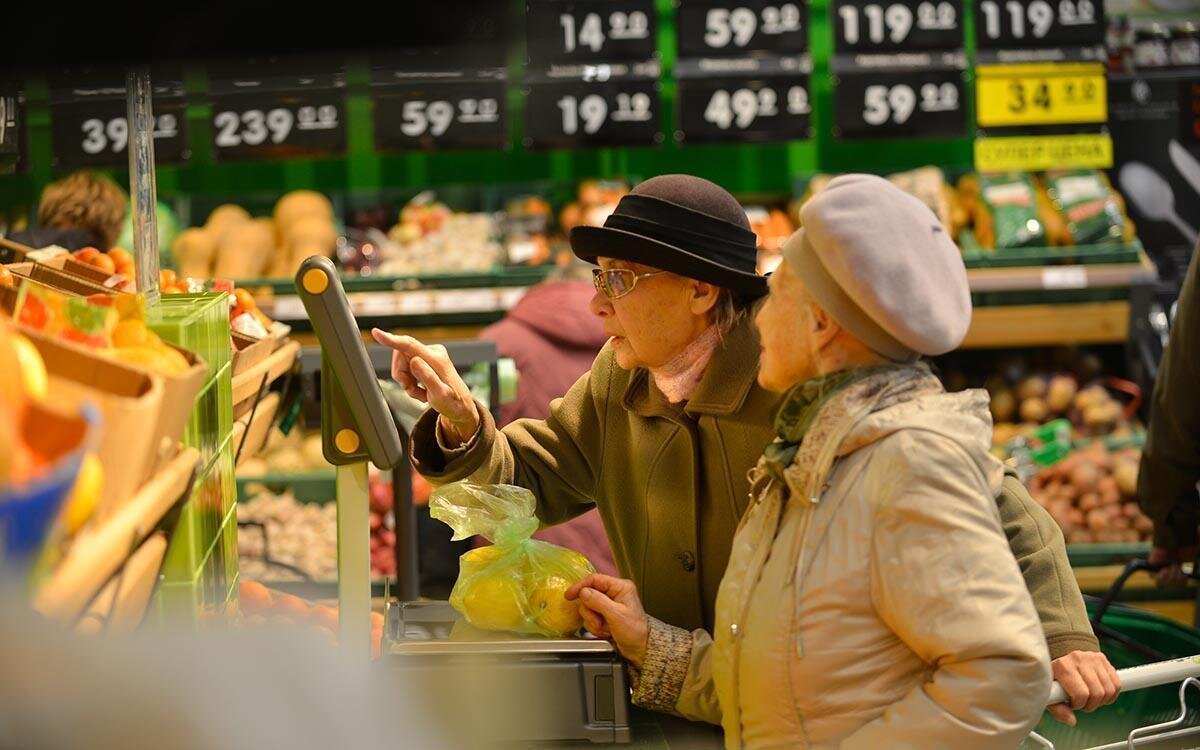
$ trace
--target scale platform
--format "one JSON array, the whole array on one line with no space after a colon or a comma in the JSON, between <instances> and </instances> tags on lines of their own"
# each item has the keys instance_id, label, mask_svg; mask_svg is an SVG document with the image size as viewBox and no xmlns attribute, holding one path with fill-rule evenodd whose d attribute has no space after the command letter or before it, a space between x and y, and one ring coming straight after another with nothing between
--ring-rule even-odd
<instances>
[{"instance_id":1,"label":"scale platform","mask_svg":"<svg viewBox=\"0 0 1200 750\"><path fill-rule=\"evenodd\" d=\"M552 743L580 741L602 744L623 744L631 741L629 692L622 661L610 642L594 639L547 639L481 631L467 624L446 601L398 602L389 602L382 663L384 668L403 670L406 678L418 681L434 705L465 705L464 718L486 725L488 739L502 743Z\"/></svg>"}]
</instances>

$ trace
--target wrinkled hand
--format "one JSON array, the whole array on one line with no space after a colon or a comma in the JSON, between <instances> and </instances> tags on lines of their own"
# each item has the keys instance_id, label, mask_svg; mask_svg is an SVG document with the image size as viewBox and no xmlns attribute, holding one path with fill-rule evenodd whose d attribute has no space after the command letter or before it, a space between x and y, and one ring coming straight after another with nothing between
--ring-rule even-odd
<instances>
[{"instance_id":1,"label":"wrinkled hand","mask_svg":"<svg viewBox=\"0 0 1200 750\"><path fill-rule=\"evenodd\" d=\"M1120 693L1120 678L1104 654L1099 652L1076 651L1052 661L1053 678L1062 686L1068 697L1068 701L1048 707L1054 719L1074 727L1076 720L1073 709L1091 712L1104 705L1112 704Z\"/></svg>"},{"instance_id":2,"label":"wrinkled hand","mask_svg":"<svg viewBox=\"0 0 1200 750\"><path fill-rule=\"evenodd\" d=\"M477 407L468 387L459 375L443 345L426 345L409 336L396 336L374 328L371 333L377 342L393 350L392 377L412 397L427 404L439 413L439 422L444 436L459 444L467 442L477 431L480 419Z\"/></svg>"},{"instance_id":3,"label":"wrinkled hand","mask_svg":"<svg viewBox=\"0 0 1200 750\"><path fill-rule=\"evenodd\" d=\"M1189 578L1182 570L1182 563L1195 562L1197 555L1197 547L1170 549L1154 546L1148 558L1150 565L1161 566L1155 573L1156 584L1161 588L1180 588L1185 586Z\"/></svg>"},{"instance_id":4,"label":"wrinkled hand","mask_svg":"<svg viewBox=\"0 0 1200 750\"><path fill-rule=\"evenodd\" d=\"M572 586L565 594L566 600L580 600L580 609L586 629L594 636L612 641L625 659L634 667L640 669L644 662L649 636L649 623L636 589L636 585L632 581L601 574L592 574Z\"/></svg>"}]
</instances>

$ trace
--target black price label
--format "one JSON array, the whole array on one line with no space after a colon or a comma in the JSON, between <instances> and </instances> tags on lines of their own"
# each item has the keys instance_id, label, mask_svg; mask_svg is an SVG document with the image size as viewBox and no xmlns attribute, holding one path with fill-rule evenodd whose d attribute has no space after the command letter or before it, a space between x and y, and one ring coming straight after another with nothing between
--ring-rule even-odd
<instances>
[{"instance_id":1,"label":"black price label","mask_svg":"<svg viewBox=\"0 0 1200 750\"><path fill-rule=\"evenodd\" d=\"M909 72L866 71L839 74L835 94L835 125L838 136L848 138L947 137L964 135L966 128L964 86L960 70L920 70Z\"/></svg>"},{"instance_id":2,"label":"black price label","mask_svg":"<svg viewBox=\"0 0 1200 750\"><path fill-rule=\"evenodd\" d=\"M809 138L811 106L808 76L760 80L708 79L679 80L679 139L691 142L749 141L773 141Z\"/></svg>"},{"instance_id":3,"label":"black price label","mask_svg":"<svg viewBox=\"0 0 1200 750\"><path fill-rule=\"evenodd\" d=\"M20 135L23 115L23 103L20 95L12 92L0 92L0 157L19 157L21 153Z\"/></svg>"},{"instance_id":4,"label":"black price label","mask_svg":"<svg viewBox=\"0 0 1200 750\"><path fill-rule=\"evenodd\" d=\"M835 38L835 50L840 53L891 53L909 50L936 50L961 48L964 43L961 0L900 0L896 2L864 0L836 0L831 9Z\"/></svg>"},{"instance_id":5,"label":"black price label","mask_svg":"<svg viewBox=\"0 0 1200 750\"><path fill-rule=\"evenodd\" d=\"M1027 48L1050 47L1070 45L1099 45L1104 42L1105 28L1103 0L978 0L975 4L976 47L983 49Z\"/></svg>"},{"instance_id":6,"label":"black price label","mask_svg":"<svg viewBox=\"0 0 1200 750\"><path fill-rule=\"evenodd\" d=\"M346 145L345 100L343 92L332 90L314 90L293 92L282 91L224 95L212 98L213 155L217 159L244 159L329 156L344 153Z\"/></svg>"},{"instance_id":7,"label":"black price label","mask_svg":"<svg viewBox=\"0 0 1200 750\"><path fill-rule=\"evenodd\" d=\"M656 48L656 20L654 0L583 0L576 2L550 2L546 0L531 0L526 7L527 39L530 62L536 64L595 61L642 60L655 56Z\"/></svg>"},{"instance_id":8,"label":"black price label","mask_svg":"<svg viewBox=\"0 0 1200 750\"><path fill-rule=\"evenodd\" d=\"M504 82L461 82L377 87L372 90L376 146L381 149L502 148L508 145L506 91Z\"/></svg>"},{"instance_id":9,"label":"black price label","mask_svg":"<svg viewBox=\"0 0 1200 750\"><path fill-rule=\"evenodd\" d=\"M53 154L56 166L72 168L87 167L126 167L128 163L128 146L131 134L127 119L127 105L123 99L97 99L89 101L73 101L52 103L50 107ZM186 125L186 102L178 99L156 100L152 100L155 162L163 164L182 163L190 154Z\"/></svg>"},{"instance_id":10,"label":"black price label","mask_svg":"<svg viewBox=\"0 0 1200 750\"><path fill-rule=\"evenodd\" d=\"M565 147L599 145L649 145L662 142L663 137L659 127L659 99L656 82L651 80L596 83L580 82L542 83L531 85L526 98L526 145L533 147Z\"/></svg>"},{"instance_id":11,"label":"black price label","mask_svg":"<svg viewBox=\"0 0 1200 750\"><path fill-rule=\"evenodd\" d=\"M753 51L775 52L781 54L797 54L808 51L808 2L780 2L776 0L743 0L737 3L726 0L684 0L677 11L679 55L696 57L730 55Z\"/></svg>"}]
</instances>

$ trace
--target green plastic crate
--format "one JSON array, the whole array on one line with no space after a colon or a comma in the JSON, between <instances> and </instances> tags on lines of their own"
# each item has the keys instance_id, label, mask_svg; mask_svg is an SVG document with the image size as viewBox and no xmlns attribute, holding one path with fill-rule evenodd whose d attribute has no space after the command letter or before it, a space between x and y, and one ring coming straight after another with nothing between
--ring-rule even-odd
<instances>
[{"instance_id":1,"label":"green plastic crate","mask_svg":"<svg viewBox=\"0 0 1200 750\"><path fill-rule=\"evenodd\" d=\"M166 582L190 581L201 569L207 555L222 528L222 524L232 511L236 498L231 438L227 437L221 448L206 467L198 475L191 497L185 505L167 551L164 568Z\"/></svg>"},{"instance_id":2,"label":"green plastic crate","mask_svg":"<svg viewBox=\"0 0 1200 750\"><path fill-rule=\"evenodd\" d=\"M231 509L229 516L224 523L221 534L221 538L223 546L223 556L225 564L225 578L236 587L239 570L238 541L238 530L236 509Z\"/></svg>"},{"instance_id":3,"label":"green plastic crate","mask_svg":"<svg viewBox=\"0 0 1200 750\"><path fill-rule=\"evenodd\" d=\"M231 365L227 365L212 377L197 397L192 414L185 428L183 441L186 446L197 448L202 465L206 465L214 459L223 445L232 436L233 417Z\"/></svg>"},{"instance_id":4,"label":"green plastic crate","mask_svg":"<svg viewBox=\"0 0 1200 750\"><path fill-rule=\"evenodd\" d=\"M198 354L208 365L210 378L218 372L232 360L231 330L229 320L229 296L224 292L203 294L164 295L158 304L147 311L147 325L164 340Z\"/></svg>"},{"instance_id":5,"label":"green plastic crate","mask_svg":"<svg viewBox=\"0 0 1200 750\"><path fill-rule=\"evenodd\" d=\"M231 600L236 597L238 577L229 578L225 572L224 543L218 538L212 545L203 560L201 569L189 579L172 581L164 580L158 587L151 603L151 612L160 624L197 623L202 617L218 615L224 611Z\"/></svg>"},{"instance_id":6,"label":"green plastic crate","mask_svg":"<svg viewBox=\"0 0 1200 750\"><path fill-rule=\"evenodd\" d=\"M1136 238L1128 243L1117 243L1082 245L1067 247L1027 247L1003 248L992 251L982 247L969 229L959 234L958 243L963 254L964 264L969 268L1023 267L1068 264L1089 265L1094 264L1137 263L1142 246Z\"/></svg>"}]
</instances>

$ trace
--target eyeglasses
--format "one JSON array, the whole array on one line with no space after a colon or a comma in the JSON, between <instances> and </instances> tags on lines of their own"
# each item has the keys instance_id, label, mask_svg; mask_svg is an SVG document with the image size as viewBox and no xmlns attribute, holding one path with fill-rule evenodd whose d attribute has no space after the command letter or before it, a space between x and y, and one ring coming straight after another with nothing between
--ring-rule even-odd
<instances>
[{"instance_id":1,"label":"eyeglasses","mask_svg":"<svg viewBox=\"0 0 1200 750\"><path fill-rule=\"evenodd\" d=\"M603 269L597 268L592 270L594 287L610 300L614 300L631 293L639 280L666 272L661 270L637 275L634 271L627 269Z\"/></svg>"}]
</instances>

